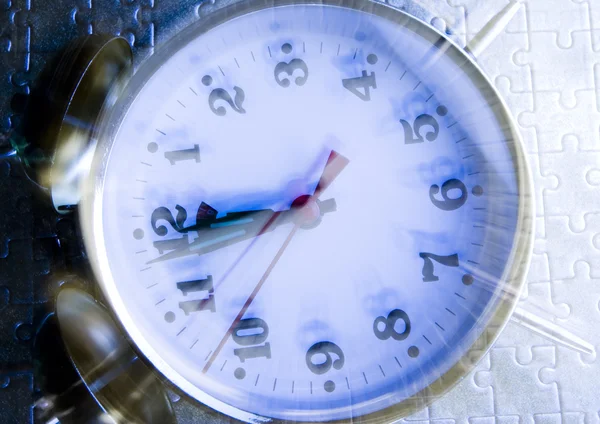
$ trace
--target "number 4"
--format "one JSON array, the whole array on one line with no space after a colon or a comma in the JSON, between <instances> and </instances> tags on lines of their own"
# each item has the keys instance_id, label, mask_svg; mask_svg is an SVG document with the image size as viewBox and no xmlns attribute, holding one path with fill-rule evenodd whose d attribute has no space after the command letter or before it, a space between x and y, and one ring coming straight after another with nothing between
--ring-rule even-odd
<instances>
[{"instance_id":1,"label":"number 4","mask_svg":"<svg viewBox=\"0 0 600 424\"><path fill-rule=\"evenodd\" d=\"M346 79L342 79L342 83L344 87L359 98L364 101L368 101L371 99L370 94L370 88L377 89L375 72L371 72L369 76L366 70L363 70L361 77L350 78ZM364 93L358 90L362 88L364 91Z\"/></svg>"}]
</instances>

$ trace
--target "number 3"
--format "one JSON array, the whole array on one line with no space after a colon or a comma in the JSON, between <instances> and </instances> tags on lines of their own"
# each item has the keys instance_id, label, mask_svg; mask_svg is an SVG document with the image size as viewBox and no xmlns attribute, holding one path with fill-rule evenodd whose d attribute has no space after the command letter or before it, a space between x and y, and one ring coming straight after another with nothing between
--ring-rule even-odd
<instances>
[{"instance_id":1,"label":"number 3","mask_svg":"<svg viewBox=\"0 0 600 424\"><path fill-rule=\"evenodd\" d=\"M301 70L303 74L295 79L295 85L301 86L305 84L308 78L308 68L306 64L303 60L299 59L292 59L289 63L283 62L278 63L275 68L274 73L275 80L278 85L285 88L290 86L290 80L287 78L280 78L280 74L283 73L287 74L290 78L296 70Z\"/></svg>"}]
</instances>

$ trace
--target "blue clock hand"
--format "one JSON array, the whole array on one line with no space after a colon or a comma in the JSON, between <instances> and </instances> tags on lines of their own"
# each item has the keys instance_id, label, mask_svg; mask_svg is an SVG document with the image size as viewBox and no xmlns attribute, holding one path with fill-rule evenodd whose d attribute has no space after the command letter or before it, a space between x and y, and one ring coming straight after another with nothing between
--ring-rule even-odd
<instances>
[{"instance_id":1,"label":"blue clock hand","mask_svg":"<svg viewBox=\"0 0 600 424\"><path fill-rule=\"evenodd\" d=\"M270 232L282 225L300 220L307 221L306 214L308 209L304 208L305 199L312 196L301 196L295 200L290 209L282 211L274 211L269 209L228 213L225 217L217 219L208 219L191 226L183 228L179 232L186 233L192 231L198 231L198 237L187 246L162 255L146 263L149 264L179 258L195 254L202 255L245 240L259 236L265 233ZM334 199L328 199L324 201L316 200L316 206L314 223L318 223L321 216L329 212L335 211L336 205ZM305 229L313 226L306 225Z\"/></svg>"}]
</instances>

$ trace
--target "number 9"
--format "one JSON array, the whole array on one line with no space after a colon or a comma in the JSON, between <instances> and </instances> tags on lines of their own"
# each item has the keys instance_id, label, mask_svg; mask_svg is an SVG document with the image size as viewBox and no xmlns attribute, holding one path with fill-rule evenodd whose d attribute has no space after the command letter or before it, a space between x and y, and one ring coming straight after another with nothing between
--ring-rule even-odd
<instances>
[{"instance_id":1,"label":"number 9","mask_svg":"<svg viewBox=\"0 0 600 424\"><path fill-rule=\"evenodd\" d=\"M343 352L339 346L331 342L318 342L311 347L307 352L306 357L306 363L311 372L319 375L328 372L332 367L338 370L344 366L345 358ZM324 362L315 364L313 361L313 357L319 354L324 355L326 359ZM339 357L334 361L331 356L332 353Z\"/></svg>"}]
</instances>

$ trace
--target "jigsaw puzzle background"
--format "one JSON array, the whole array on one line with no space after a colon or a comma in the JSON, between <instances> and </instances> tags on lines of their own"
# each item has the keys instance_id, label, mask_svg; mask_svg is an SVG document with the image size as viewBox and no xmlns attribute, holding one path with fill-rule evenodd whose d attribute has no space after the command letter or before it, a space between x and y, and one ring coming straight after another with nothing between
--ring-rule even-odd
<instances>
[{"instance_id":1,"label":"jigsaw puzzle background","mask_svg":"<svg viewBox=\"0 0 600 424\"><path fill-rule=\"evenodd\" d=\"M532 310L542 308L557 322L600 348L600 168L600 0L527 0L511 23L478 59L509 105L521 129L534 179L536 199L536 239L533 259L521 305ZM17 160L0 160L0 424L32 423L36 389L32 343L35 330L49 311L56 288L51 285L54 270L84 267L85 261L72 216L56 217L40 189L28 179ZM582 355L556 345L510 323L493 349L457 388L427 409L404 421L408 423L516 423L600 423L600 356ZM25 100L45 63L74 37L90 33L113 33L129 40L139 62L171 34L213 8L212 0L0 0L0 139L19 125ZM464 45L509 0L438 0L420 1L431 13L430 23ZM175 396L175 404L181 422L216 422L212 415L199 416ZM391 4L407 8L406 0L388 0Z\"/></svg>"}]
</instances>

